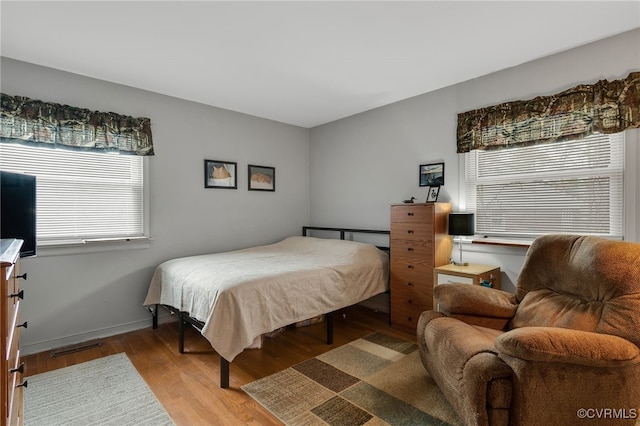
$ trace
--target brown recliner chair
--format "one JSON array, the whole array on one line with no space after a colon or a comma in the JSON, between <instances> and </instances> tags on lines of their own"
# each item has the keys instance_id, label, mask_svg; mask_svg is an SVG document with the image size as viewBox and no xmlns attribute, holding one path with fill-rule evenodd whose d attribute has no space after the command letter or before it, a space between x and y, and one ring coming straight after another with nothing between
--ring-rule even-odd
<instances>
[{"instance_id":1,"label":"brown recliner chair","mask_svg":"<svg viewBox=\"0 0 640 426\"><path fill-rule=\"evenodd\" d=\"M589 236L550 235L537 238L528 250L522 270L517 280L515 294L483 287L461 284L438 285L434 291L440 311L426 311L420 317L417 328L418 345L422 363L465 425L609 425L635 424L640 415L640 244L608 240Z\"/></svg>"}]
</instances>

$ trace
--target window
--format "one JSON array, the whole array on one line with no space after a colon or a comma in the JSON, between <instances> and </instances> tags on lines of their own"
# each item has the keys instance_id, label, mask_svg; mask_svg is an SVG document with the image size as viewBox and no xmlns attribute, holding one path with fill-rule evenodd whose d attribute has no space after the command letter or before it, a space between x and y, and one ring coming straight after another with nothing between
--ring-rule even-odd
<instances>
[{"instance_id":1,"label":"window","mask_svg":"<svg viewBox=\"0 0 640 426\"><path fill-rule=\"evenodd\" d=\"M577 233L619 238L623 237L624 181L624 137L622 133L611 135L595 134L584 139L489 151L472 151L465 154L466 210L476 212L476 233L493 236L533 237L549 233Z\"/></svg>"},{"instance_id":2,"label":"window","mask_svg":"<svg viewBox=\"0 0 640 426\"><path fill-rule=\"evenodd\" d=\"M141 237L145 235L144 220L143 156L49 148L12 144L0 144L0 166L3 170L35 175L37 184L37 233L39 245L73 243L102 240L114 240Z\"/></svg>"}]
</instances>

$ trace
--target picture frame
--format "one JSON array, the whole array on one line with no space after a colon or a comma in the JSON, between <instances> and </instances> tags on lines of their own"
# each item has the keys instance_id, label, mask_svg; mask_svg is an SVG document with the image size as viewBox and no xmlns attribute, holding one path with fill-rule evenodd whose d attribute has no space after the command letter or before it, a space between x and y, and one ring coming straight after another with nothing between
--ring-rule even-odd
<instances>
[{"instance_id":1,"label":"picture frame","mask_svg":"<svg viewBox=\"0 0 640 426\"><path fill-rule=\"evenodd\" d=\"M426 201L428 203L437 202L440 190L440 186L429 186L429 188L427 192L427 196Z\"/></svg>"},{"instance_id":2,"label":"picture frame","mask_svg":"<svg viewBox=\"0 0 640 426\"><path fill-rule=\"evenodd\" d=\"M248 190L253 191L275 191L275 167L255 165L248 165Z\"/></svg>"},{"instance_id":3,"label":"picture frame","mask_svg":"<svg viewBox=\"0 0 640 426\"><path fill-rule=\"evenodd\" d=\"M444 180L445 162L440 162L438 163L421 164L419 167L419 187L432 186L443 186L445 179Z\"/></svg>"},{"instance_id":4,"label":"picture frame","mask_svg":"<svg viewBox=\"0 0 640 426\"><path fill-rule=\"evenodd\" d=\"M237 189L237 162L204 159L204 188Z\"/></svg>"}]
</instances>

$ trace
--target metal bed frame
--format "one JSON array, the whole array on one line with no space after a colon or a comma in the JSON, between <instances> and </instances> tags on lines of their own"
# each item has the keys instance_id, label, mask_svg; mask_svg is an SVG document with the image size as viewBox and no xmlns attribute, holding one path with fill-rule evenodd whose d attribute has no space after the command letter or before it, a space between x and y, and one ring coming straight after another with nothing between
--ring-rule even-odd
<instances>
[{"instance_id":1,"label":"metal bed frame","mask_svg":"<svg viewBox=\"0 0 640 426\"><path fill-rule=\"evenodd\" d=\"M179 331L179 353L184 355L184 340L185 326L190 326L201 333L205 323L190 316L188 312L182 311L172 306L156 304L155 308L151 308L153 329L157 329L158 325L158 315L159 307L163 307L168 310L173 314L177 315ZM302 236L309 236L309 231L320 231L339 232L340 240L345 240L346 234L370 234L389 235L391 231L385 230L378 230L347 228L328 227L302 226ZM220 355L220 388L229 388L229 368L230 362ZM324 313L326 325L326 337L327 345L333 344L333 316L335 311ZM376 246L381 250L389 252L389 246Z\"/></svg>"}]
</instances>

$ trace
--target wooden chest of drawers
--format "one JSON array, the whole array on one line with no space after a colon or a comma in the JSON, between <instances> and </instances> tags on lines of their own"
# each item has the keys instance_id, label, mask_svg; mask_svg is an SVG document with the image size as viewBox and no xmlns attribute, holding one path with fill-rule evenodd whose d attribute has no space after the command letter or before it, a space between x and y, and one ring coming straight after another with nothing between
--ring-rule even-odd
<instances>
[{"instance_id":1,"label":"wooden chest of drawers","mask_svg":"<svg viewBox=\"0 0 640 426\"><path fill-rule=\"evenodd\" d=\"M19 305L23 295L20 278L26 278L26 274L20 276L19 252L22 245L22 240L12 239L2 239L1 244L0 260L1 278L1 286L0 293L3 301L0 305L1 316L0 323L2 337L1 354L1 376L0 395L2 403L2 415L1 419L3 425L22 425L22 399L24 364L20 361L19 345L20 329L25 324L20 324Z\"/></svg>"},{"instance_id":2,"label":"wooden chest of drawers","mask_svg":"<svg viewBox=\"0 0 640 426\"><path fill-rule=\"evenodd\" d=\"M391 290L390 294L391 302L391 325L415 334L418 318L422 312L433 308L433 268L450 262L452 239L447 233L448 214L451 210L451 205L447 203L417 203L413 204L395 204L391 205L390 244Z\"/></svg>"}]
</instances>

